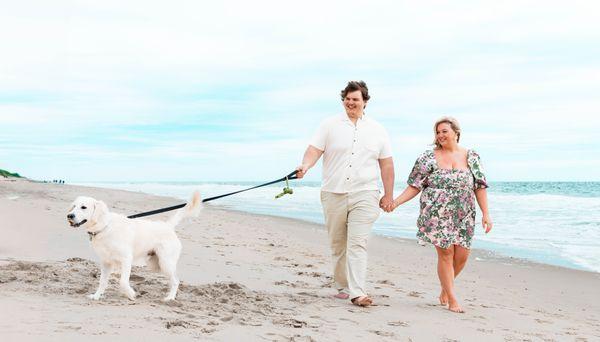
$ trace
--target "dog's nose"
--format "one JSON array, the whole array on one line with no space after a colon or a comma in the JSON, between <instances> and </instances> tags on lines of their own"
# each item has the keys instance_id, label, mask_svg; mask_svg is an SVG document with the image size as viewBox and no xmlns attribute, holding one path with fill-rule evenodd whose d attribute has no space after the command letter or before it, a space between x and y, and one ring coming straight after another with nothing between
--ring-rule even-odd
<instances>
[{"instance_id":1,"label":"dog's nose","mask_svg":"<svg viewBox=\"0 0 600 342\"><path fill-rule=\"evenodd\" d=\"M75 218L75 214L71 214L73 213L67 215L67 219L70 219L71 220Z\"/></svg>"}]
</instances>

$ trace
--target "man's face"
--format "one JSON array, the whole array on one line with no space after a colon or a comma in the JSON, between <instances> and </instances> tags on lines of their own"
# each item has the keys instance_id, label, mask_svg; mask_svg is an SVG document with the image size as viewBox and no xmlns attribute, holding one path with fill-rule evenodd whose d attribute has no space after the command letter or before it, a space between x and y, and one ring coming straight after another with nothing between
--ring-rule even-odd
<instances>
[{"instance_id":1,"label":"man's face","mask_svg":"<svg viewBox=\"0 0 600 342\"><path fill-rule=\"evenodd\" d=\"M348 116L351 117L359 117L363 112L366 102L363 100L361 90L357 90L352 92L347 93L347 94L343 101L344 107Z\"/></svg>"}]
</instances>

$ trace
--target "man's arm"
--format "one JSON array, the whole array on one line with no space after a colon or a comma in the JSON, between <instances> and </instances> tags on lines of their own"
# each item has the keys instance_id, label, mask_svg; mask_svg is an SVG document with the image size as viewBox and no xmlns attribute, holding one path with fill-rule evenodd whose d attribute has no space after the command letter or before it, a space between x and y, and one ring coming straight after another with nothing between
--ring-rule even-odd
<instances>
[{"instance_id":1,"label":"man's arm","mask_svg":"<svg viewBox=\"0 0 600 342\"><path fill-rule=\"evenodd\" d=\"M395 175L394 170L393 160L392 156L387 158L378 160L380 168L382 181L384 189L384 195L380 201L380 207L385 211L390 213L393 209L393 191Z\"/></svg>"},{"instance_id":2,"label":"man's arm","mask_svg":"<svg viewBox=\"0 0 600 342\"><path fill-rule=\"evenodd\" d=\"M301 165L296 168L298 171L297 176L299 179L303 177L311 167L313 167L322 155L324 151L320 150L313 146L309 145L306 150Z\"/></svg>"}]
</instances>

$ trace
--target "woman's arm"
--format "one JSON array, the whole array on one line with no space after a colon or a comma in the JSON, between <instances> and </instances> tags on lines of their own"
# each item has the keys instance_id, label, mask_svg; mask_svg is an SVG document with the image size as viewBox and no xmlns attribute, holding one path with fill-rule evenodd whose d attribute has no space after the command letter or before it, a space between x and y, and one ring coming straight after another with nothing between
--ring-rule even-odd
<instances>
[{"instance_id":1,"label":"woman's arm","mask_svg":"<svg viewBox=\"0 0 600 342\"><path fill-rule=\"evenodd\" d=\"M480 188L475 190L475 195L479 206L482 212L483 216L482 221L482 225L485 230L485 233L488 233L492 229L493 223L489 214L487 196L487 192L485 188Z\"/></svg>"},{"instance_id":2,"label":"woman's arm","mask_svg":"<svg viewBox=\"0 0 600 342\"><path fill-rule=\"evenodd\" d=\"M418 188L408 185L405 189L394 201L393 203L393 207L394 209L400 205L410 200L416 196L420 191Z\"/></svg>"}]
</instances>

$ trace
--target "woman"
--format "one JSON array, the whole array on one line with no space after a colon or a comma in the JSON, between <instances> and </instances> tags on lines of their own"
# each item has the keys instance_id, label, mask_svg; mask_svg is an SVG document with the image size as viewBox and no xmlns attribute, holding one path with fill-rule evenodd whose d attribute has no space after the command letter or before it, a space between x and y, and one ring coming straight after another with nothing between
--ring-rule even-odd
<instances>
[{"instance_id":1,"label":"woman","mask_svg":"<svg viewBox=\"0 0 600 342\"><path fill-rule=\"evenodd\" d=\"M475 198L483 214L482 224L487 234L492 228L492 222L488 210L486 189L488 186L480 164L480 157L475 151L466 149L458 145L461 132L460 127L456 119L449 117L443 117L434 124L435 148L424 152L417 160L408 179L408 187L394 200L393 209L413 198L422 191L420 202L420 215L417 222L418 229L417 236L420 241L434 244L438 257L438 275L442 289L439 298L440 304L448 306L449 310L459 313L464 312L457 300L454 290L454 281L465 265L468 258L475 225Z\"/></svg>"}]
</instances>

